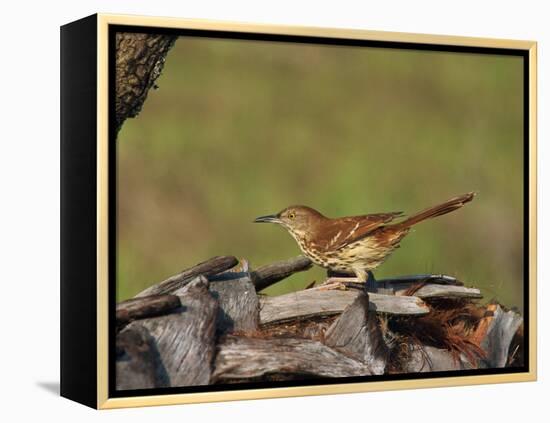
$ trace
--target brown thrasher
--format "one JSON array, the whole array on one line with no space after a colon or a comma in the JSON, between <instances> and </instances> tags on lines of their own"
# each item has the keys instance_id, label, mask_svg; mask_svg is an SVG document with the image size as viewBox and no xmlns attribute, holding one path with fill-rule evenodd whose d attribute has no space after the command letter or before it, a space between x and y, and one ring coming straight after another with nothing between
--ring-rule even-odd
<instances>
[{"instance_id":1,"label":"brown thrasher","mask_svg":"<svg viewBox=\"0 0 550 423\"><path fill-rule=\"evenodd\" d=\"M395 218L403 216L403 212L394 212L335 218L328 218L312 208L304 206L291 206L274 215L263 216L255 219L256 223L264 222L280 224L293 236L303 253L316 264L336 272L355 273L359 282L366 282L368 273L384 262L399 245L400 241L408 234L412 226L424 220L449 213L460 208L473 199L475 194L471 192L451 199L440 204L422 211L396 223L391 223Z\"/></svg>"}]
</instances>

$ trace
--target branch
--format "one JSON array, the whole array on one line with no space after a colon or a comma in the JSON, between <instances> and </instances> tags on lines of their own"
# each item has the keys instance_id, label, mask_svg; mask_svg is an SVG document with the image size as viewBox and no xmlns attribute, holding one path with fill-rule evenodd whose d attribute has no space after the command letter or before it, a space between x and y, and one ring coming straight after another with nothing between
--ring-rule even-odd
<instances>
[{"instance_id":1,"label":"branch","mask_svg":"<svg viewBox=\"0 0 550 423\"><path fill-rule=\"evenodd\" d=\"M260 291L289 276L297 272L308 270L312 265L312 261L302 255L285 261L281 261L260 267L251 273L252 280L257 291Z\"/></svg>"},{"instance_id":2,"label":"branch","mask_svg":"<svg viewBox=\"0 0 550 423\"><path fill-rule=\"evenodd\" d=\"M134 320L161 315L180 307L180 301L178 297L173 295L154 295L156 296L151 296L132 299L116 304L116 317L117 325L122 325Z\"/></svg>"},{"instance_id":3,"label":"branch","mask_svg":"<svg viewBox=\"0 0 550 423\"><path fill-rule=\"evenodd\" d=\"M198 264L146 289L135 296L135 298L153 295L170 294L186 285L197 276L202 275L207 278L227 270L235 266L239 262L234 256L217 256Z\"/></svg>"}]
</instances>

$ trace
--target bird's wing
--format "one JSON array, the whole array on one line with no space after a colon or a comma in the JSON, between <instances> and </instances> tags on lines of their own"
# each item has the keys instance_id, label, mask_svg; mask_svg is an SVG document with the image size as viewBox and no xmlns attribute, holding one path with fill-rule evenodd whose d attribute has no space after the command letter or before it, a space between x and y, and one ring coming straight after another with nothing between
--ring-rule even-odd
<instances>
[{"instance_id":1,"label":"bird's wing","mask_svg":"<svg viewBox=\"0 0 550 423\"><path fill-rule=\"evenodd\" d=\"M323 233L319 240L321 244L320 246L326 250L337 250L364 237L376 229L391 221L397 217L402 215L402 212L392 212L388 213L379 213L360 216L354 216L336 219L332 219L329 223L324 225Z\"/></svg>"}]
</instances>

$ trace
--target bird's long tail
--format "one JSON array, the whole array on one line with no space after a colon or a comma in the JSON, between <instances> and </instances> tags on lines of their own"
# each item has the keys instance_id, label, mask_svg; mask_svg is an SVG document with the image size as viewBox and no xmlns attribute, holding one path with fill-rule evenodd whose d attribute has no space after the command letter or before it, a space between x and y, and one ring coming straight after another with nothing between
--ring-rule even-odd
<instances>
[{"instance_id":1,"label":"bird's long tail","mask_svg":"<svg viewBox=\"0 0 550 423\"><path fill-rule=\"evenodd\" d=\"M406 228L428 219L449 213L462 207L467 203L473 200L475 193L471 192L450 199L443 203L424 210L409 217L403 221L396 224L395 226Z\"/></svg>"}]
</instances>

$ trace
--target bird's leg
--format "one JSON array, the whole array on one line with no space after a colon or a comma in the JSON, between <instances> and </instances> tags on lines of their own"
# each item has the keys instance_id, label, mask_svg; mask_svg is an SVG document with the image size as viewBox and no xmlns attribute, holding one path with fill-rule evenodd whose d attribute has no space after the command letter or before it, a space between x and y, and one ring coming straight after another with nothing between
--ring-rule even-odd
<instances>
[{"instance_id":1,"label":"bird's leg","mask_svg":"<svg viewBox=\"0 0 550 423\"><path fill-rule=\"evenodd\" d=\"M372 272L361 269L357 269L353 271L357 277L346 277L338 275L329 277L321 286L320 289L324 290L335 289L344 289L351 288L363 290L376 293L378 292L378 284Z\"/></svg>"},{"instance_id":2,"label":"bird's leg","mask_svg":"<svg viewBox=\"0 0 550 423\"><path fill-rule=\"evenodd\" d=\"M355 277L330 277L325 280L325 282L319 286L319 290L331 290L335 289L346 290L349 288L357 288L362 289L365 283L361 281Z\"/></svg>"},{"instance_id":3,"label":"bird's leg","mask_svg":"<svg viewBox=\"0 0 550 423\"><path fill-rule=\"evenodd\" d=\"M368 271L367 275L367 281L365 284L364 288L367 292L380 294L385 295L394 295L393 289L387 289L383 279L377 280L372 272L373 271Z\"/></svg>"},{"instance_id":4,"label":"bird's leg","mask_svg":"<svg viewBox=\"0 0 550 423\"><path fill-rule=\"evenodd\" d=\"M372 292L376 293L378 290L377 282L372 272L373 271L368 271L367 274L366 282L364 288L367 292Z\"/></svg>"}]
</instances>

